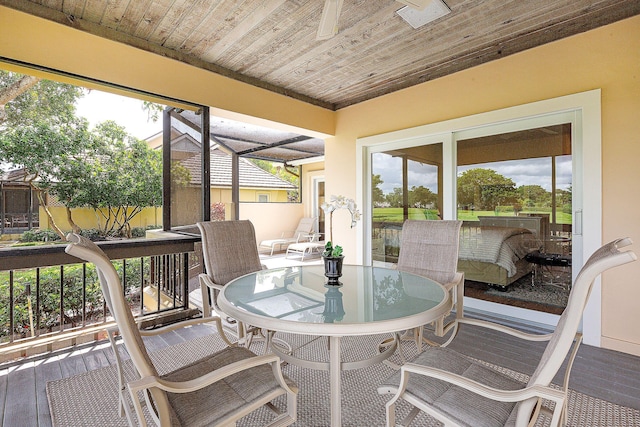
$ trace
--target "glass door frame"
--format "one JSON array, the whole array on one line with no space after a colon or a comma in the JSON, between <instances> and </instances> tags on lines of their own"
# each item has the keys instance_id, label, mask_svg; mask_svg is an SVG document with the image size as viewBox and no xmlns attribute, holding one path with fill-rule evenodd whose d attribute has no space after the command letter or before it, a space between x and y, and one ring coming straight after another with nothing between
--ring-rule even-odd
<instances>
[{"instance_id":1,"label":"glass door frame","mask_svg":"<svg viewBox=\"0 0 640 427\"><path fill-rule=\"evenodd\" d=\"M435 123L358 139L356 145L356 193L357 203L364 207L370 206L371 182L371 153L441 142L443 146L443 219L454 219L456 215L456 156L455 141L462 136L501 133L534 123L550 124L559 121L572 123L573 196L573 272L578 272L585 259L602 244L602 213L601 128L601 91L597 89L589 91ZM595 284L584 314L583 326L584 342L590 345L599 346L601 337L601 289L599 279ZM484 304L465 298L465 305L536 323L555 326L560 316L491 303ZM358 229L358 261L371 266L371 213L363 218L363 226Z\"/></svg>"}]
</instances>

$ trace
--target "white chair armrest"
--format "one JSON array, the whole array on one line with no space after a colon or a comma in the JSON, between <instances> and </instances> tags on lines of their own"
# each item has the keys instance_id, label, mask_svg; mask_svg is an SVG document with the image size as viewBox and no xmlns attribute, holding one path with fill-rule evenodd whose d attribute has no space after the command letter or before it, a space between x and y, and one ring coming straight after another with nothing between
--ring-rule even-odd
<instances>
[{"instance_id":1,"label":"white chair armrest","mask_svg":"<svg viewBox=\"0 0 640 427\"><path fill-rule=\"evenodd\" d=\"M220 318L216 316L207 316L203 317L197 318L182 321L155 329L147 330L140 330L141 336L153 336L164 333L190 326L205 323L215 322L218 333L228 346L236 346L237 342L229 340L226 335L222 326L222 323Z\"/></svg>"},{"instance_id":2,"label":"white chair armrest","mask_svg":"<svg viewBox=\"0 0 640 427\"><path fill-rule=\"evenodd\" d=\"M209 287L210 288L220 291L223 289L223 285L218 284L214 282L213 281L208 274L203 273L198 275L198 278L201 284L203 284Z\"/></svg>"},{"instance_id":3,"label":"white chair armrest","mask_svg":"<svg viewBox=\"0 0 640 427\"><path fill-rule=\"evenodd\" d=\"M531 341L547 341L551 339L552 335L551 333L547 334L536 334L526 333L519 330L495 323L476 319L465 318L457 319L458 324L469 324L494 330L526 340Z\"/></svg>"},{"instance_id":4,"label":"white chair armrest","mask_svg":"<svg viewBox=\"0 0 640 427\"><path fill-rule=\"evenodd\" d=\"M313 241L314 237L314 233L298 232L297 235L294 232L294 236L296 240L296 243L306 242L310 242Z\"/></svg>"},{"instance_id":5,"label":"white chair armrest","mask_svg":"<svg viewBox=\"0 0 640 427\"><path fill-rule=\"evenodd\" d=\"M506 402L517 402L536 397L540 397L551 400L561 405L565 398L564 392L553 388L536 385L516 390L502 390L490 387L468 378L449 372L435 368L409 363L401 366L401 372L400 387L397 394L403 393L409 380L409 373L422 375L441 380L468 390L474 393L494 400Z\"/></svg>"},{"instance_id":6,"label":"white chair armrest","mask_svg":"<svg viewBox=\"0 0 640 427\"><path fill-rule=\"evenodd\" d=\"M219 317L198 317L200 318L195 318L181 321L157 328L151 329L141 329L139 333L143 336L153 336L161 334L186 327L203 323L207 323L212 322L219 323L220 321Z\"/></svg>"},{"instance_id":7,"label":"white chair armrest","mask_svg":"<svg viewBox=\"0 0 640 427\"><path fill-rule=\"evenodd\" d=\"M312 242L318 242L322 241L322 235L323 237L324 233L312 233L309 241Z\"/></svg>"},{"instance_id":8,"label":"white chair armrest","mask_svg":"<svg viewBox=\"0 0 640 427\"><path fill-rule=\"evenodd\" d=\"M454 287L460 284L464 284L464 273L460 272L457 272L451 281L442 284L448 291L452 289Z\"/></svg>"},{"instance_id":9,"label":"white chair armrest","mask_svg":"<svg viewBox=\"0 0 640 427\"><path fill-rule=\"evenodd\" d=\"M276 356L272 354L252 357L235 362L215 370L195 379L182 382L167 381L155 376L151 376L132 381L128 383L130 391L135 399L135 393L153 387L157 387L165 391L172 393L186 393L196 391L241 371L253 368L260 365L269 364L274 364L279 368L280 359ZM289 390L283 378L279 384Z\"/></svg>"}]
</instances>

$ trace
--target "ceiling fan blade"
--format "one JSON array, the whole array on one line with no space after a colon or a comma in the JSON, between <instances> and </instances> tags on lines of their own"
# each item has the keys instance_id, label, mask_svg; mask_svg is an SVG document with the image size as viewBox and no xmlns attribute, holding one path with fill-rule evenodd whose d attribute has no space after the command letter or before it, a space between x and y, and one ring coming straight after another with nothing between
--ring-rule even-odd
<instances>
[{"instance_id":1,"label":"ceiling fan blade","mask_svg":"<svg viewBox=\"0 0 640 427\"><path fill-rule=\"evenodd\" d=\"M430 4L432 0L396 0L396 1L418 10L423 10Z\"/></svg>"},{"instance_id":2,"label":"ceiling fan blade","mask_svg":"<svg viewBox=\"0 0 640 427\"><path fill-rule=\"evenodd\" d=\"M338 20L341 10L343 4L343 0L325 0L325 2L316 37L316 40L326 40L331 38L337 34L338 30Z\"/></svg>"}]
</instances>

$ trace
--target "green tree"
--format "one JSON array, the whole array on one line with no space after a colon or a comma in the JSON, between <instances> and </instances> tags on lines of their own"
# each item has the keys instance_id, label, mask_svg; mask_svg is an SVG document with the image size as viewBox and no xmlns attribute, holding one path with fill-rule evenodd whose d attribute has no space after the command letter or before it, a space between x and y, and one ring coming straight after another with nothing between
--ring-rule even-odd
<instances>
[{"instance_id":1,"label":"green tree","mask_svg":"<svg viewBox=\"0 0 640 427\"><path fill-rule=\"evenodd\" d=\"M300 168L291 166L286 164L282 165L265 160L259 159L248 159L254 164L269 173L278 177L279 178L292 184L299 188ZM288 193L288 201L298 201L299 197L299 190L290 190Z\"/></svg>"},{"instance_id":2,"label":"green tree","mask_svg":"<svg viewBox=\"0 0 640 427\"><path fill-rule=\"evenodd\" d=\"M124 128L111 121L105 121L89 132L87 119L76 117L75 103L84 93L83 88L0 71L0 108L4 114L4 122L0 122L0 160L25 169L25 179L35 189L55 231L64 240L64 233L54 221L43 196L47 192L57 197L66 207L68 221L75 233L81 231L72 218L71 208L92 207L100 218L100 227L104 235L123 235L131 238L130 220L145 207L162 205L162 152L149 149L146 143L127 134ZM188 171L177 162L171 166L175 185L183 185L191 180ZM160 110L161 106L147 102L143 107L151 112Z\"/></svg>"},{"instance_id":3,"label":"green tree","mask_svg":"<svg viewBox=\"0 0 640 427\"><path fill-rule=\"evenodd\" d=\"M572 213L572 185L565 190L559 188L556 192L556 204L561 207L562 211L566 213Z\"/></svg>"},{"instance_id":4,"label":"green tree","mask_svg":"<svg viewBox=\"0 0 640 427\"><path fill-rule=\"evenodd\" d=\"M498 206L517 203L517 193L515 188L515 184L511 179L499 174L491 169L477 168L467 170L460 175L457 180L458 188L457 196L459 205L472 206L478 210L493 210Z\"/></svg>"},{"instance_id":5,"label":"green tree","mask_svg":"<svg viewBox=\"0 0 640 427\"><path fill-rule=\"evenodd\" d=\"M55 222L46 204L46 200L43 196L61 166L71 157L78 156L85 152L86 144L90 142L87 133L88 124L86 120L77 118L75 114L75 102L84 95L84 90L71 85L49 81L6 71L0 71L0 161L25 169L25 179L35 191L44 210L57 234L64 238L63 233Z\"/></svg>"},{"instance_id":6,"label":"green tree","mask_svg":"<svg viewBox=\"0 0 640 427\"><path fill-rule=\"evenodd\" d=\"M396 187L398 188L394 188L392 193L388 193L385 197L387 202L388 202L391 207L402 207L403 205L403 192L402 188Z\"/></svg>"},{"instance_id":7,"label":"green tree","mask_svg":"<svg viewBox=\"0 0 640 427\"><path fill-rule=\"evenodd\" d=\"M373 202L373 206L379 205L384 203L384 194L379 186L385 181L382 181L382 177L379 175L371 175L371 199Z\"/></svg>"},{"instance_id":8,"label":"green tree","mask_svg":"<svg viewBox=\"0 0 640 427\"><path fill-rule=\"evenodd\" d=\"M146 143L127 134L124 128L111 121L107 121L98 125L92 134L95 149L84 158L84 167L71 167L64 176L73 184L65 183L62 187L52 186L51 191L59 196L72 195L65 199L69 207L89 206L94 209L101 219L101 230L104 235L111 235L131 237L130 220L148 206L162 206L162 152L148 148Z\"/></svg>"},{"instance_id":9,"label":"green tree","mask_svg":"<svg viewBox=\"0 0 640 427\"><path fill-rule=\"evenodd\" d=\"M408 195L409 199L409 205L413 207L426 207L430 205L437 205L437 195L427 188L423 186L412 186L410 190Z\"/></svg>"},{"instance_id":10,"label":"green tree","mask_svg":"<svg viewBox=\"0 0 640 427\"><path fill-rule=\"evenodd\" d=\"M86 119L77 119L61 123L45 120L35 120L31 123L4 129L0 132L0 160L20 166L25 169L25 179L37 193L40 202L56 232L64 239L64 234L54 220L46 204L44 193L62 179L61 171L68 169L70 165L81 161L91 146L92 141L87 130L88 124Z\"/></svg>"},{"instance_id":11,"label":"green tree","mask_svg":"<svg viewBox=\"0 0 640 427\"><path fill-rule=\"evenodd\" d=\"M83 89L72 85L45 80L31 76L0 70L0 125L7 128L24 125L28 125L36 121L41 121L58 124L75 120L75 102L86 93Z\"/></svg>"},{"instance_id":12,"label":"green tree","mask_svg":"<svg viewBox=\"0 0 640 427\"><path fill-rule=\"evenodd\" d=\"M537 206L538 207L546 207L550 206L551 198L551 194L540 185L523 185L519 187L518 186L517 191L520 198L521 202L524 206L531 207Z\"/></svg>"}]
</instances>

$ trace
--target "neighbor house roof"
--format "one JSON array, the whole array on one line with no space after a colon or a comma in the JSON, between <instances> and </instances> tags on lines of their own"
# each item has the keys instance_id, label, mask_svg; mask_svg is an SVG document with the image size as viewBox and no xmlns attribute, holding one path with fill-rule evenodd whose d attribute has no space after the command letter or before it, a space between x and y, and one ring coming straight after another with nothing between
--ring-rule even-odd
<instances>
[{"instance_id":1,"label":"neighbor house roof","mask_svg":"<svg viewBox=\"0 0 640 427\"><path fill-rule=\"evenodd\" d=\"M290 190L296 190L298 187L262 169L246 159L239 158L239 184L241 188L256 188ZM218 187L231 187L232 183L231 179L232 175L232 157L215 146L211 151L210 171L211 175L211 186ZM195 155L181 162L189 171L191 175L191 184L196 185L200 185L202 181L201 168L201 153Z\"/></svg>"},{"instance_id":2,"label":"neighbor house roof","mask_svg":"<svg viewBox=\"0 0 640 427\"><path fill-rule=\"evenodd\" d=\"M201 185L201 144L199 140L199 132L194 127L182 122L177 121L172 123L171 132L171 157L173 161L178 161L188 169L190 173L192 185ZM239 168L239 179L240 187L249 188L255 188L295 190L296 186L260 168L246 158L240 157ZM231 155L220 148L221 146L213 137L212 132L210 169L212 186L230 187L232 174L231 169ZM152 148L160 149L161 145L158 140L159 135L154 135L146 140Z\"/></svg>"}]
</instances>

